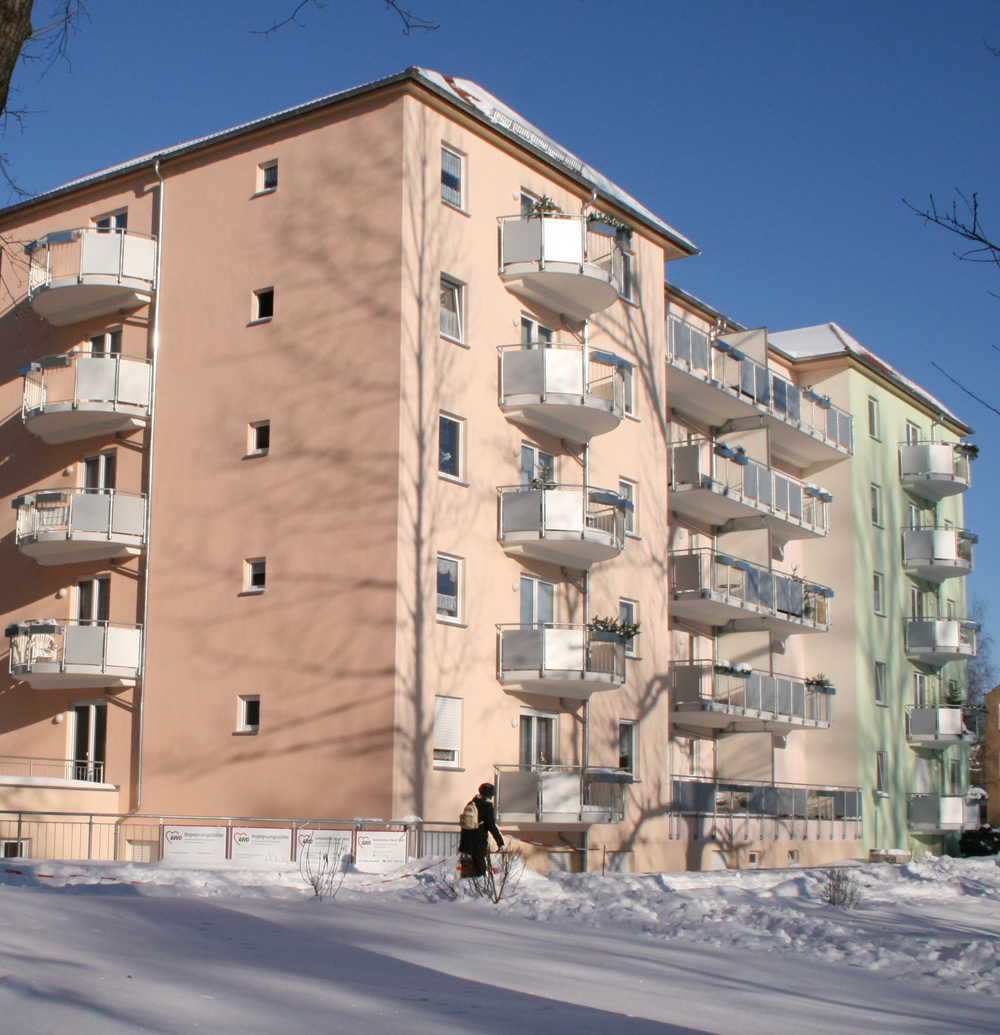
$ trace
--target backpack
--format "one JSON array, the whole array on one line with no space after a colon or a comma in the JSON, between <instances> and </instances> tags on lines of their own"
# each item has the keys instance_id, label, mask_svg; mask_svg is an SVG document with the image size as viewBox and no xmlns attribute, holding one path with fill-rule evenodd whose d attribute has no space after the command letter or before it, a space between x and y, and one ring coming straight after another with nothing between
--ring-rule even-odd
<instances>
[{"instance_id":1,"label":"backpack","mask_svg":"<svg viewBox=\"0 0 1000 1035\"><path fill-rule=\"evenodd\" d=\"M478 829L479 825L479 813L474 799L468 802L461 815L459 821L461 829L466 830L471 830Z\"/></svg>"}]
</instances>

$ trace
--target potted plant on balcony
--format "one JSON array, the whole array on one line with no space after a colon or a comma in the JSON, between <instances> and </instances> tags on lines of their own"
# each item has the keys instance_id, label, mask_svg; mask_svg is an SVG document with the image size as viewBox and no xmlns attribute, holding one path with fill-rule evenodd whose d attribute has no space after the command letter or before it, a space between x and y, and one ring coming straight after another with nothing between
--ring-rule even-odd
<instances>
[{"instance_id":1,"label":"potted plant on balcony","mask_svg":"<svg viewBox=\"0 0 1000 1035\"><path fill-rule=\"evenodd\" d=\"M978 444L966 442L957 442L954 447L957 454L965 457L970 460L976 459L979 454L979 449Z\"/></svg>"},{"instance_id":2,"label":"potted plant on balcony","mask_svg":"<svg viewBox=\"0 0 1000 1035\"><path fill-rule=\"evenodd\" d=\"M723 674L735 676L741 678L749 678L752 672L752 668L749 664L743 663L733 663L724 659L720 659L713 663L715 672L719 674Z\"/></svg>"},{"instance_id":3,"label":"potted plant on balcony","mask_svg":"<svg viewBox=\"0 0 1000 1035\"><path fill-rule=\"evenodd\" d=\"M732 459L736 454L738 448L724 442L719 442L714 445L713 451L716 455L728 459Z\"/></svg>"},{"instance_id":4,"label":"potted plant on balcony","mask_svg":"<svg viewBox=\"0 0 1000 1035\"><path fill-rule=\"evenodd\" d=\"M523 213L524 217L529 219L541 217L545 215L557 214L561 214L562 210L549 195L531 199L530 203L525 206Z\"/></svg>"},{"instance_id":5,"label":"potted plant on balcony","mask_svg":"<svg viewBox=\"0 0 1000 1035\"><path fill-rule=\"evenodd\" d=\"M625 223L609 215L602 212L592 212L587 216L588 224L592 225L597 224L609 227L614 231L614 236L620 240L631 241L633 234L633 229Z\"/></svg>"},{"instance_id":6,"label":"potted plant on balcony","mask_svg":"<svg viewBox=\"0 0 1000 1035\"><path fill-rule=\"evenodd\" d=\"M597 642L606 642L625 643L634 638L640 631L641 622L631 622L612 617L603 618L595 616L588 625L591 640Z\"/></svg>"},{"instance_id":7,"label":"potted plant on balcony","mask_svg":"<svg viewBox=\"0 0 1000 1035\"><path fill-rule=\"evenodd\" d=\"M822 672L810 677L805 680L806 685L821 690L826 691L830 690L833 686L832 680Z\"/></svg>"}]
</instances>

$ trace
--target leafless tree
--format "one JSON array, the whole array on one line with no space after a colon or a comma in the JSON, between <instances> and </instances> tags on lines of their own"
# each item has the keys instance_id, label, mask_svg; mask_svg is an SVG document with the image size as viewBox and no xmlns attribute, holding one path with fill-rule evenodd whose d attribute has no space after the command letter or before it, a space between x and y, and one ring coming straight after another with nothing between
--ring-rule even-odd
<instances>
[{"instance_id":1,"label":"leafless tree","mask_svg":"<svg viewBox=\"0 0 1000 1035\"><path fill-rule=\"evenodd\" d=\"M382 0L388 12L394 12L401 18L404 35L410 35L414 30L427 31L436 30L440 26L400 5L399 0ZM327 4L321 0L299 0L285 18L277 19L268 29L254 30L255 34L270 37L273 33L290 24L305 27L299 16L304 10L310 7L321 11Z\"/></svg>"}]
</instances>

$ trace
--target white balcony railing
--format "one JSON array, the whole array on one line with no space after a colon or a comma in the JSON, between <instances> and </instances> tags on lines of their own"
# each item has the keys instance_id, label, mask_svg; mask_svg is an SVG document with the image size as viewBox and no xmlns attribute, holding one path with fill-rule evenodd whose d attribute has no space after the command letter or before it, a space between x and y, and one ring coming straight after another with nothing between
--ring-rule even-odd
<instances>
[{"instance_id":1,"label":"white balcony railing","mask_svg":"<svg viewBox=\"0 0 1000 1035\"><path fill-rule=\"evenodd\" d=\"M149 418L151 384L150 363L147 359L116 354L95 355L79 352L46 356L19 371L24 376L22 414L26 428L50 444L59 443L130 430L143 426Z\"/></svg>"},{"instance_id":2,"label":"white balcony railing","mask_svg":"<svg viewBox=\"0 0 1000 1035\"><path fill-rule=\"evenodd\" d=\"M155 288L156 239L148 235L127 231L88 227L54 232L25 246L29 264L28 297L33 308L54 325L59 326L140 306L149 301Z\"/></svg>"},{"instance_id":3,"label":"white balcony railing","mask_svg":"<svg viewBox=\"0 0 1000 1035\"><path fill-rule=\"evenodd\" d=\"M967 820L966 798L964 794L915 793L908 795L908 820L910 829L915 832L932 833L957 832L967 828L966 824Z\"/></svg>"},{"instance_id":4,"label":"white balcony railing","mask_svg":"<svg viewBox=\"0 0 1000 1035\"><path fill-rule=\"evenodd\" d=\"M591 437L611 431L618 426L625 412L626 377L632 366L610 353L576 344L539 343L535 346L507 345L499 347L499 407L509 418L529 427L576 442L588 442Z\"/></svg>"},{"instance_id":5,"label":"white balcony railing","mask_svg":"<svg viewBox=\"0 0 1000 1035\"><path fill-rule=\"evenodd\" d=\"M917 528L903 528L902 533L902 552L904 568L917 577L928 581L939 582L951 577L967 575L973 568L973 546L978 540L973 533L960 529L933 526Z\"/></svg>"},{"instance_id":6,"label":"white balcony railing","mask_svg":"<svg viewBox=\"0 0 1000 1035\"><path fill-rule=\"evenodd\" d=\"M504 687L519 688L529 692L581 699L596 691L617 688L625 683L626 644L614 635L592 630L588 625L553 624L534 624L498 625L498 680Z\"/></svg>"},{"instance_id":7,"label":"white balcony railing","mask_svg":"<svg viewBox=\"0 0 1000 1035\"><path fill-rule=\"evenodd\" d=\"M633 782L632 774L620 769L551 765L526 766L516 765L496 765L495 769L497 792L497 818L499 822L513 824L535 823L565 826L621 822L624 815L624 787Z\"/></svg>"},{"instance_id":8,"label":"white balcony railing","mask_svg":"<svg viewBox=\"0 0 1000 1035\"><path fill-rule=\"evenodd\" d=\"M145 544L146 499L143 494L107 489L65 488L28 493L13 500L11 505L17 510L16 545L19 550L44 565L58 564L138 555Z\"/></svg>"},{"instance_id":9,"label":"white balcony railing","mask_svg":"<svg viewBox=\"0 0 1000 1035\"><path fill-rule=\"evenodd\" d=\"M973 740L973 735L966 727L964 720L964 709L960 707L945 707L912 707L907 710L907 738L910 743L921 747L942 749L952 744Z\"/></svg>"},{"instance_id":10,"label":"white balcony railing","mask_svg":"<svg viewBox=\"0 0 1000 1035\"><path fill-rule=\"evenodd\" d=\"M632 511L632 503L612 491L588 486L551 483L537 488L519 485L498 487L499 523L498 540L507 552L587 570L593 563L614 558L625 548L626 514Z\"/></svg>"},{"instance_id":11,"label":"white balcony railing","mask_svg":"<svg viewBox=\"0 0 1000 1035\"><path fill-rule=\"evenodd\" d=\"M594 229L585 216L559 213L531 216L508 216L499 218L500 238L500 276L511 290L558 313L581 321L607 308L616 301L623 286L623 267L622 246L616 238Z\"/></svg>"},{"instance_id":12,"label":"white balcony railing","mask_svg":"<svg viewBox=\"0 0 1000 1035\"><path fill-rule=\"evenodd\" d=\"M7 627L4 634L10 639L10 674L37 689L133 686L140 673L142 628L138 625L105 621L61 620L54 619L17 622Z\"/></svg>"},{"instance_id":13,"label":"white balcony railing","mask_svg":"<svg viewBox=\"0 0 1000 1035\"><path fill-rule=\"evenodd\" d=\"M953 660L963 660L976 656L978 623L960 618L943 618L913 617L905 621L905 653L912 660L932 665L941 665Z\"/></svg>"},{"instance_id":14,"label":"white balcony railing","mask_svg":"<svg viewBox=\"0 0 1000 1035\"><path fill-rule=\"evenodd\" d=\"M670 446L670 508L717 525L746 516L763 515L767 524L786 538L801 538L826 535L828 530L828 508L833 496L825 490L750 459L743 451L726 443L703 439Z\"/></svg>"},{"instance_id":15,"label":"white balcony railing","mask_svg":"<svg viewBox=\"0 0 1000 1035\"><path fill-rule=\"evenodd\" d=\"M970 458L966 448L960 443L923 441L899 444L900 479L904 488L924 498L936 501L966 491L971 485Z\"/></svg>"},{"instance_id":16,"label":"white balcony railing","mask_svg":"<svg viewBox=\"0 0 1000 1035\"><path fill-rule=\"evenodd\" d=\"M104 761L95 761L83 759L61 759L15 756L0 756L0 783L7 777L34 779L51 779L81 781L92 783L104 783Z\"/></svg>"}]
</instances>

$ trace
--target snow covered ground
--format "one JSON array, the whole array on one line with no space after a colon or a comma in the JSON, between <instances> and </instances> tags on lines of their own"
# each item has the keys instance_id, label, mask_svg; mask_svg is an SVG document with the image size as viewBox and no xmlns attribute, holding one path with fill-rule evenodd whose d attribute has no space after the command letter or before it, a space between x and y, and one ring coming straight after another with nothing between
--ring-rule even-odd
<instances>
[{"instance_id":1,"label":"snow covered ground","mask_svg":"<svg viewBox=\"0 0 1000 1035\"><path fill-rule=\"evenodd\" d=\"M851 871L866 887L861 908L848 912L824 903L822 871L767 871L598 876L525 874L515 891L499 903L447 894L430 859L382 876L349 873L336 899L317 901L294 868L183 870L160 864L98 864L4 861L0 866L0 1031L7 1033L174 1033L215 1032L504 1033L727 1035L996 1032L1000 1029L1000 859L966 860L932 859L903 866L861 866Z\"/></svg>"}]
</instances>

